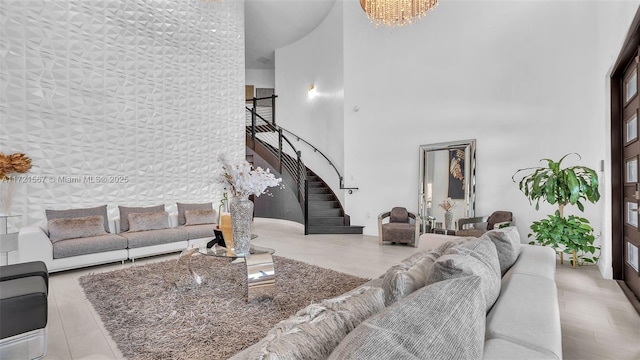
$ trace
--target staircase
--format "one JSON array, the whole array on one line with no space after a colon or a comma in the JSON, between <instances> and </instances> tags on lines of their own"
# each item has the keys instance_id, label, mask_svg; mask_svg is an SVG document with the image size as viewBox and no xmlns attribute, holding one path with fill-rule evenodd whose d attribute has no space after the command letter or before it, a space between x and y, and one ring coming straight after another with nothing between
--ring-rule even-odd
<instances>
[{"instance_id":1,"label":"staircase","mask_svg":"<svg viewBox=\"0 0 640 360\"><path fill-rule=\"evenodd\" d=\"M269 98L253 99L253 107L247 107L246 132L246 145L282 174L284 170L290 175L286 180L290 181L288 188L292 189L298 200L303 212L305 220L305 234L363 234L363 226L350 226L350 216L345 214L344 210L339 200L330 187L316 174L305 166L302 160L302 152L297 150L288 136L284 136L285 132L294 139L307 145L316 153L324 157L334 169L340 181L340 189L351 190L357 190L357 188L345 188L343 182L343 178L334 164L318 149L297 135L275 124L275 101L276 95ZM257 101L271 99L272 107L257 106Z\"/></svg>"},{"instance_id":2,"label":"staircase","mask_svg":"<svg viewBox=\"0 0 640 360\"><path fill-rule=\"evenodd\" d=\"M345 215L342 207L338 199L325 182L312 171L307 168L307 194L308 200L306 233L311 234L363 234L363 226L351 226L349 216Z\"/></svg>"}]
</instances>

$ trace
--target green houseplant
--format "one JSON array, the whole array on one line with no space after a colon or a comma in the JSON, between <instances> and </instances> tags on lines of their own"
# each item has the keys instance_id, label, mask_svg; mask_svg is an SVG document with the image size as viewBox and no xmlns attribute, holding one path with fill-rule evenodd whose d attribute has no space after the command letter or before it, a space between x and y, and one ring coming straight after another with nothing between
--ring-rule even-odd
<instances>
[{"instance_id":1,"label":"green houseplant","mask_svg":"<svg viewBox=\"0 0 640 360\"><path fill-rule=\"evenodd\" d=\"M568 205L576 205L580 211L584 211L584 201L595 203L599 200L598 177L594 170L583 166L561 167L562 162L570 155L576 155L581 160L580 154L572 153L564 155L558 162L548 159L542 159L541 162L546 162L546 166L526 168L517 170L512 179L515 183L517 174L525 173L518 183L519 189L525 194L531 203L535 202L535 209L539 210L540 201L544 201L552 205L557 205L558 209L555 213L542 220L533 222L531 229L536 239L533 243L538 243L561 251L561 255L566 252L572 255L572 264L575 269L579 257L584 262L595 263L599 259L594 255L600 248L593 245L595 238L592 227L586 218L571 215L564 217L564 208Z\"/></svg>"}]
</instances>

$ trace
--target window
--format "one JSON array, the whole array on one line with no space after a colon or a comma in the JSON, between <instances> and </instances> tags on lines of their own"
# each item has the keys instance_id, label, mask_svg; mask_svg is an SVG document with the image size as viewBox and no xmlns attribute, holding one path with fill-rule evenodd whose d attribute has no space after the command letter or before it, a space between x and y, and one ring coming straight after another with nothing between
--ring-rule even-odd
<instances>
[{"instance_id":1,"label":"window","mask_svg":"<svg viewBox=\"0 0 640 360\"><path fill-rule=\"evenodd\" d=\"M638 118L637 113L633 114L630 118L625 121L625 141L627 144L631 142L636 140L638 137L638 129L637 122Z\"/></svg>"},{"instance_id":2,"label":"window","mask_svg":"<svg viewBox=\"0 0 640 360\"><path fill-rule=\"evenodd\" d=\"M635 68L634 70L631 74L624 82L624 93L625 103L628 103L637 93L637 71Z\"/></svg>"},{"instance_id":3,"label":"window","mask_svg":"<svg viewBox=\"0 0 640 360\"><path fill-rule=\"evenodd\" d=\"M633 267L636 271L640 271L638 251L638 247L631 243L632 242L627 242L627 258L626 260L629 265Z\"/></svg>"},{"instance_id":4,"label":"window","mask_svg":"<svg viewBox=\"0 0 640 360\"><path fill-rule=\"evenodd\" d=\"M625 182L628 183L637 183L638 181L638 157L636 157L626 160L626 171Z\"/></svg>"},{"instance_id":5,"label":"window","mask_svg":"<svg viewBox=\"0 0 640 360\"><path fill-rule=\"evenodd\" d=\"M637 228L638 226L638 207L637 203L633 202L627 202L626 211L626 223L632 226Z\"/></svg>"}]
</instances>

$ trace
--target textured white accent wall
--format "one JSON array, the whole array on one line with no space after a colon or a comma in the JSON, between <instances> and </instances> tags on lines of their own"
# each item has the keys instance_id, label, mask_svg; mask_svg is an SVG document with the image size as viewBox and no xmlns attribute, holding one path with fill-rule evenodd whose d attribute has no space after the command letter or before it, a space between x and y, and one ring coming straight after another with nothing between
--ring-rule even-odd
<instances>
[{"instance_id":1,"label":"textured white accent wall","mask_svg":"<svg viewBox=\"0 0 640 360\"><path fill-rule=\"evenodd\" d=\"M175 202L218 202L222 187L214 183L214 174L218 171L217 154L223 152L233 159L244 159L244 1L209 2L197 0L66 0L46 1L2 0L0 13L0 153L24 152L33 159L33 170L19 178L12 212L26 215L25 223L44 218L44 208L73 208L108 204L111 215L117 213L117 205L145 206L163 203L175 206Z\"/></svg>"}]
</instances>

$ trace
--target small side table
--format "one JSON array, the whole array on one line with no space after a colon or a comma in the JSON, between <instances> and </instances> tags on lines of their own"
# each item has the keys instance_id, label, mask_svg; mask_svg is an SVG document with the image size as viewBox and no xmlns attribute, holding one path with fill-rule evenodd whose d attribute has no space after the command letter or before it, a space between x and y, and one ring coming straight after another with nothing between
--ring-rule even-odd
<instances>
[{"instance_id":1,"label":"small side table","mask_svg":"<svg viewBox=\"0 0 640 360\"><path fill-rule=\"evenodd\" d=\"M4 253L5 259L5 265L9 265L8 258L8 254L9 252L18 250L19 246L18 240L19 236L19 231L21 219L22 215L0 215L0 252Z\"/></svg>"},{"instance_id":2,"label":"small side table","mask_svg":"<svg viewBox=\"0 0 640 360\"><path fill-rule=\"evenodd\" d=\"M437 234L446 235L455 235L455 233L456 231L452 229L451 230L442 228L435 228L434 230L433 228L433 233Z\"/></svg>"}]
</instances>

